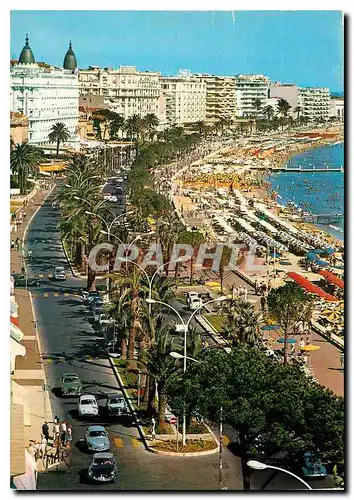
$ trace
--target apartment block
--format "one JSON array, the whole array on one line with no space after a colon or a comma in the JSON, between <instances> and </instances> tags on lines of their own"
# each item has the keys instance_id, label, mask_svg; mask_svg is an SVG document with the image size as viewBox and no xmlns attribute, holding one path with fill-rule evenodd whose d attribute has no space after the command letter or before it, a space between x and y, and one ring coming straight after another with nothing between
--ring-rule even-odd
<instances>
[{"instance_id":1,"label":"apartment block","mask_svg":"<svg viewBox=\"0 0 354 500\"><path fill-rule=\"evenodd\" d=\"M266 105L266 101L268 97L268 90L271 84L271 82L269 78L263 75L236 75L235 80L236 108L236 117L262 117L262 108ZM255 104L259 99L261 108L256 110Z\"/></svg>"}]
</instances>

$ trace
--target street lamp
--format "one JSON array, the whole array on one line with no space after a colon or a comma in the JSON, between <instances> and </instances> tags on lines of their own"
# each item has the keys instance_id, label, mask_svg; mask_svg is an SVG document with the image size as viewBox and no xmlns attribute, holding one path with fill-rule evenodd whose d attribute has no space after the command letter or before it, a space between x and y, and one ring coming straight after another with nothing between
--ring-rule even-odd
<instances>
[{"instance_id":1,"label":"street lamp","mask_svg":"<svg viewBox=\"0 0 354 500\"><path fill-rule=\"evenodd\" d=\"M216 302L221 302L228 299L226 296L222 296L215 299L210 300L203 304L192 313L189 318L187 322L185 322L181 315L174 307L167 303L150 298L144 300L149 304L160 304L172 310L176 314L180 321L183 326L184 336L184 353L182 357L184 361L183 366L183 372L186 372L187 350L187 334L190 323L196 314L204 307L209 304ZM184 410L183 416L182 437L182 445L185 446L186 442L186 414Z\"/></svg>"},{"instance_id":2,"label":"street lamp","mask_svg":"<svg viewBox=\"0 0 354 500\"><path fill-rule=\"evenodd\" d=\"M173 351L169 353L170 356L176 359L184 359L184 356L181 354ZM186 359L188 359L197 363L199 363L199 361L191 357L186 356Z\"/></svg>"},{"instance_id":3,"label":"street lamp","mask_svg":"<svg viewBox=\"0 0 354 500\"><path fill-rule=\"evenodd\" d=\"M257 470L261 470L270 469L277 470L284 473L292 476L298 480L305 485L307 489L312 490L311 486L301 478L293 473L279 467L273 466L254 460L251 460L247 462L247 466L252 469Z\"/></svg>"},{"instance_id":4,"label":"street lamp","mask_svg":"<svg viewBox=\"0 0 354 500\"><path fill-rule=\"evenodd\" d=\"M113 226L118 220L120 218L125 216L130 215L134 212L131 211L127 212L125 212L115 217L111 223L109 225L103 217L98 214L94 212L89 211L85 211L85 214L97 217L104 223L107 229L106 235L107 233L108 237L108 241L110 241L111 231L111 230Z\"/></svg>"}]
</instances>

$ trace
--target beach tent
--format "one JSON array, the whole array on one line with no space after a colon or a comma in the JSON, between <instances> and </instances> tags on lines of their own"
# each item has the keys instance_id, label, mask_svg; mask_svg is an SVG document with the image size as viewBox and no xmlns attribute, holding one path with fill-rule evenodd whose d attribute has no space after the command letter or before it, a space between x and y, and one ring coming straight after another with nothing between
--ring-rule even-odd
<instances>
[{"instance_id":1,"label":"beach tent","mask_svg":"<svg viewBox=\"0 0 354 500\"><path fill-rule=\"evenodd\" d=\"M338 277L338 276L331 272L327 270L320 270L319 273L321 275L327 279L329 281L339 287L343 289L344 289L344 281Z\"/></svg>"},{"instance_id":2,"label":"beach tent","mask_svg":"<svg viewBox=\"0 0 354 500\"><path fill-rule=\"evenodd\" d=\"M315 294L327 301L338 301L338 299L324 291L323 289L315 285L310 281L301 275L295 272L290 272L289 271L288 276L305 289L307 292Z\"/></svg>"}]
</instances>

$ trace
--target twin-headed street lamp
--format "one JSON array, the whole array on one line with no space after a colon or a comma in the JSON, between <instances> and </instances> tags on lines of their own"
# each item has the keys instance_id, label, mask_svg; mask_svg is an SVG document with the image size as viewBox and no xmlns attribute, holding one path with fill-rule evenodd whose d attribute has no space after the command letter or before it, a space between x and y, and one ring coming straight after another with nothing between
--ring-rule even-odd
<instances>
[{"instance_id":1,"label":"twin-headed street lamp","mask_svg":"<svg viewBox=\"0 0 354 500\"><path fill-rule=\"evenodd\" d=\"M221 302L228 299L226 296L222 296L215 299L208 301L195 310L190 316L186 323L179 311L169 304L161 301L155 300L150 297L144 300L149 304L159 304L164 306L172 310L176 314L179 319L181 323L180 324L184 333L184 351L183 355L181 359L183 358L183 371L186 372L186 363L188 358L187 353L187 334L189 326L192 320L198 312L204 307L212 303ZM184 447L186 443L186 415L185 410L183 414L182 435L182 443Z\"/></svg>"}]
</instances>

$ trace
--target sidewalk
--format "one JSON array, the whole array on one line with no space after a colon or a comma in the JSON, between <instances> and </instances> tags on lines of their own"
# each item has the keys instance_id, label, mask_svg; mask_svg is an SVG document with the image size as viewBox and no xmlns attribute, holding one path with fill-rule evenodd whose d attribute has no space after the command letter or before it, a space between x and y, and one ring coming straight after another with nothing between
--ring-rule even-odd
<instances>
[{"instance_id":1,"label":"sidewalk","mask_svg":"<svg viewBox=\"0 0 354 500\"><path fill-rule=\"evenodd\" d=\"M40 441L41 437L41 428L45 420L49 422L53 420L51 413L49 397L46 387L46 380L41 356L41 352L30 292L25 289L15 289L14 293L18 307L18 317L19 327L23 333L24 337L21 343L26 349L26 357L16 356L15 369L11 379L15 384L14 389L19 386L24 396L23 402L29 413L29 419L25 425L25 446L29 447L31 443ZM23 217L21 225L16 232L11 232L11 239L15 241L17 237L22 241L26 228L32 216L38 208L43 202L49 191L38 191L34 197L34 202L29 204L26 208L22 206L17 212L17 220L19 220L19 216L22 212ZM23 265L23 259L20 251L12 249L10 257L11 267L11 272L20 273ZM42 462L38 462L39 467Z\"/></svg>"}]
</instances>

